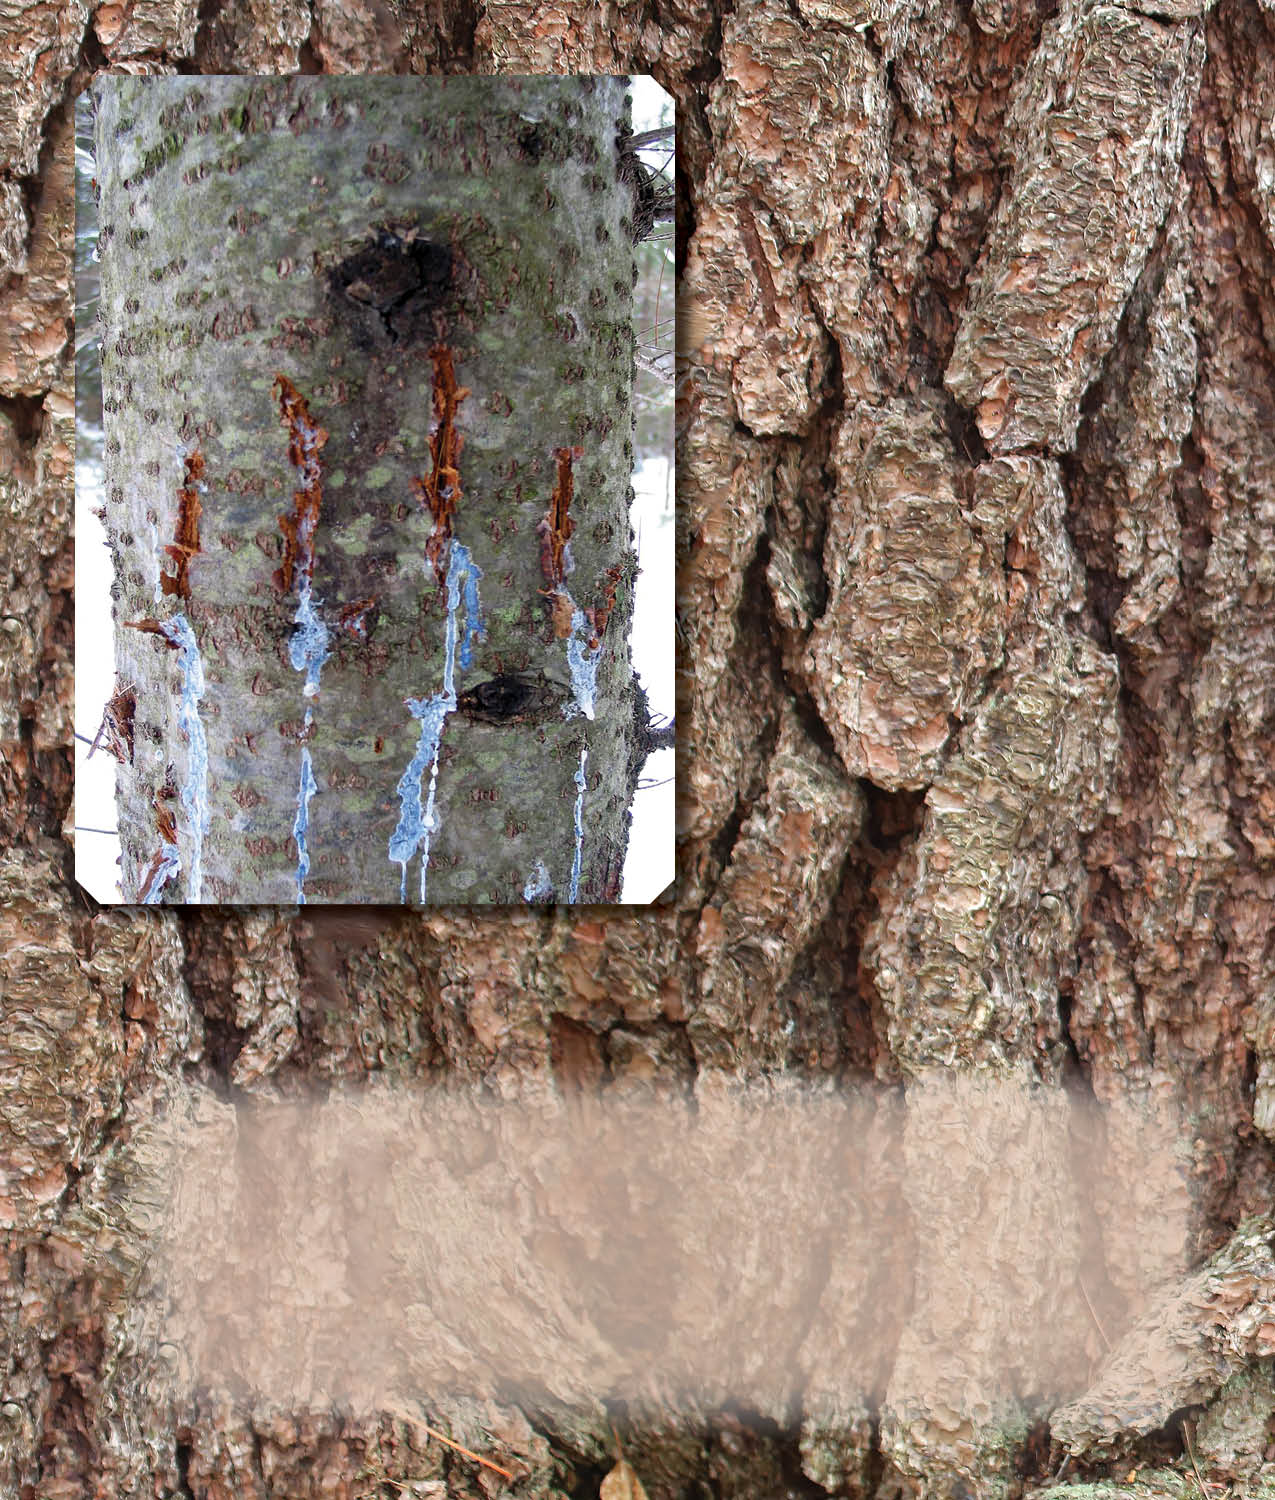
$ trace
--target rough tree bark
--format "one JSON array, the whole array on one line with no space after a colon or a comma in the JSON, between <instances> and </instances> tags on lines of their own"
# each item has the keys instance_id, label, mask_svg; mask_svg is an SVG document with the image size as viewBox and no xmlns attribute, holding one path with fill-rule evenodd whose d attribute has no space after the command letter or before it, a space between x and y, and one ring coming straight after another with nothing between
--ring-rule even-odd
<instances>
[{"instance_id":1,"label":"rough tree bark","mask_svg":"<svg viewBox=\"0 0 1275 1500\"><path fill-rule=\"evenodd\" d=\"M629 530L634 192L618 142L625 128L624 80L121 80L101 84L97 123L106 521L116 566L117 684L129 721L116 782L127 900L519 902L616 899L641 748L627 644L635 569Z\"/></svg>"},{"instance_id":2,"label":"rough tree bark","mask_svg":"<svg viewBox=\"0 0 1275 1500\"><path fill-rule=\"evenodd\" d=\"M33 8L6 16L4 245L11 270L0 356L10 544L0 692L8 846L2 873L5 1220L3 1480L14 1494L356 1495L412 1486L423 1493L492 1494L497 1481L391 1422L351 1423L323 1410L254 1417L226 1403L167 1410L149 1397L146 1334L93 1258L93 1223L112 1222L112 1167L141 1122L204 1089L293 1091L309 1080L445 1077L516 1098L653 1076L705 1094L720 1076L787 1072L915 1090L934 1067L1076 1085L1103 1099L1169 1100L1182 1117L1188 1266L1149 1243L1110 1246L1094 1309L1118 1343L1112 1362L1067 1410L910 1409L904 1394L978 1198L976 1181L953 1183L954 1215L916 1228L932 1273L894 1326L894 1355L880 1376L848 1366L841 1417L818 1425L709 1412L620 1426L650 1495L1039 1495L1067 1461L1056 1497L1198 1495L1200 1479L1270 1491L1269 1300L1275 1070L1275 615L1272 610L1275 17L1264 0L1033 1L771 0L735 9L694 1L407 6L228 2L219 6L100 6ZM562 913L133 913L92 909L73 891L63 830L69 797L69 100L103 64L126 71L652 71L681 105L682 874L672 908L608 919ZM494 1458L518 1462L523 1494L591 1494L613 1448L603 1414L553 1426L495 1406L456 1424ZM942 1180L944 1136L917 1114L883 1180ZM1166 1300L1120 1341L1121 1296L1150 1268ZM935 1373L954 1393L979 1380L1006 1345L972 1342L963 1363ZM1135 1137L1115 1138L1105 1191L1115 1200L1140 1182ZM1061 1223L1064 1254L1084 1227Z\"/></svg>"}]
</instances>

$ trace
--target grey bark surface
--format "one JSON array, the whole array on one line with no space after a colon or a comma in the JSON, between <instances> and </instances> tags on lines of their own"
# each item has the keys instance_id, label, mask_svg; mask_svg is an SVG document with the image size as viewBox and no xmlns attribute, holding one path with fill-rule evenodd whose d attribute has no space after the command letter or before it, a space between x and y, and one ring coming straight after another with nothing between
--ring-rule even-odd
<instances>
[{"instance_id":1,"label":"grey bark surface","mask_svg":"<svg viewBox=\"0 0 1275 1500\"><path fill-rule=\"evenodd\" d=\"M387 852L404 812L398 784L412 764L423 729L404 701L425 702L444 688L447 631L456 630L454 680L461 704L442 727L428 901L517 903L540 865L556 898L568 900L576 854L576 801L583 832L577 900L615 899L639 747L627 644L635 564L628 522L632 362L632 190L618 170L624 82L120 80L102 84L98 113L106 521L116 564L117 679L136 691L132 760L117 774L125 894L136 900L160 843L154 801L172 781L181 867L164 900L291 901L298 890L297 812L308 813L306 901L398 901L401 866ZM316 453L321 494L313 539L313 604L328 639L312 697L290 658L300 586L272 583L304 472L288 460L292 433L280 410L278 376L290 380L326 439ZM551 509L561 449L574 451L570 593L581 611L615 601L601 641L591 719L576 705L568 645L588 657L591 628L556 625L537 529ZM446 532L473 557L484 640L463 598L450 624L446 549L426 557L434 520L412 484L431 478L431 442L449 422L459 446L457 496ZM182 713L184 654L128 622L171 619L187 616L202 662L208 832L186 799L198 754ZM189 601L159 592L177 527L187 459L202 457L200 551L188 560ZM465 695L508 677L534 685L530 707L504 721ZM444 417L432 396L445 346L462 392ZM382 279L425 277L416 293L380 284L365 263L392 234ZM317 790L299 795L302 749L309 751ZM421 855L401 877L419 901ZM423 802L431 782L429 757L415 767ZM364 611L342 630L344 608Z\"/></svg>"},{"instance_id":2,"label":"grey bark surface","mask_svg":"<svg viewBox=\"0 0 1275 1500\"><path fill-rule=\"evenodd\" d=\"M0 679L0 796L7 825L0 930L5 1256L2 1486L15 1496L497 1495L503 1482L393 1416L354 1421L327 1408L262 1413L212 1395L179 1410L155 1401L156 1340L127 1294L138 1242L119 1193L130 1141L150 1117L328 1084L449 1082L512 1098L592 1096L646 1079L705 1098L726 1078L796 1073L848 1089L876 1079L915 1102L929 1070L996 1076L1178 1114L1182 1170L1171 1187L1147 1183L1137 1130L1112 1130L1099 1194L1186 1222L1185 1249L1104 1236L1059 1206L1060 1271L1049 1278L1014 1222L998 1248L1047 1328L1081 1238L1097 1238L1090 1390L1061 1410L1030 1390L1002 1408L911 1407L903 1396L935 1320L959 1318L967 1228L978 1226L979 1174L948 1181L943 1131L915 1117L906 1166L952 1199L914 1229L934 1278L908 1306L879 1310L891 1336L880 1368L862 1369L855 1328L814 1329L848 1372L807 1411L542 1414L495 1403L435 1410L432 1424L520 1474L513 1494L591 1497L614 1460L611 1417L650 1496L1110 1500L1272 1492L1269 1362L1275 955L1273 377L1275 12L1256 0L1122 6L1003 0L812 0L726 9L694 0L338 6L230 0L191 19L187 6L98 7L12 9L5 141L7 282L0 342L0 485L11 535ZM105 65L119 71L654 72L680 103L680 881L670 908L600 920L594 912L100 912L74 894L69 872L70 598L69 97ZM936 1373L947 1392L980 1391L1014 1340L972 1328L961 1358ZM1152 1322L1123 1325L1130 1289L1152 1277L1165 1286ZM920 553L898 596L887 588L897 531ZM881 1162L882 1191L898 1192L904 1163Z\"/></svg>"}]
</instances>

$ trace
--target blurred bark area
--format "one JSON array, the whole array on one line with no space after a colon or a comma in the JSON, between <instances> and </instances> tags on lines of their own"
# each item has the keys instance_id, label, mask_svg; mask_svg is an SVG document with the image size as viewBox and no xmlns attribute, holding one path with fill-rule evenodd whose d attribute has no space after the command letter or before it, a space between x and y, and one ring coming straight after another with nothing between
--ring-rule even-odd
<instances>
[{"instance_id":1,"label":"blurred bark area","mask_svg":"<svg viewBox=\"0 0 1275 1500\"><path fill-rule=\"evenodd\" d=\"M7 548L0 639L0 1015L2 1190L0 1490L11 1496L594 1496L615 1455L610 1418L650 1496L1199 1496L1202 1483L1270 1484L1271 1232L1275 1115L1275 16L1267 0L765 0L732 9L697 0L434 0L16 3L0 19L0 445ZM679 101L680 876L673 904L648 912L98 911L70 881L72 376L70 100L102 68L134 72L651 72ZM1181 1114L1188 1264L1152 1244L1114 1247L1086 1297L1117 1348L1050 1433L1048 1392L993 1409L979 1395L1009 1345L974 1339L933 1377L949 1396L916 1410L904 1376L975 1266L962 1266L963 1225L979 1213L976 1181L953 1182L951 1215L915 1224L932 1275L902 1318L893 1373L863 1369L847 1343L839 1414L803 1424L802 1413L593 1412L555 1420L488 1402L436 1412L432 1424L519 1476L514 1487L391 1413L373 1424L313 1410L249 1412L221 1396L178 1410L157 1399L155 1338L128 1297L137 1254L122 1183L134 1134L155 1113L195 1109L200 1091L286 1094L333 1081L465 1082L511 1099L651 1084L704 1092L721 1076L785 1073L913 1091L934 1068L1012 1077ZM915 1112L891 1181L941 1182L944 1133ZM1107 1140L1112 1204L1140 1190L1137 1130ZM1121 1339L1129 1287L1161 1279L1164 1307ZM1031 1269L1009 1222L1002 1260ZM1089 1227L1059 1218L1064 1254Z\"/></svg>"}]
</instances>

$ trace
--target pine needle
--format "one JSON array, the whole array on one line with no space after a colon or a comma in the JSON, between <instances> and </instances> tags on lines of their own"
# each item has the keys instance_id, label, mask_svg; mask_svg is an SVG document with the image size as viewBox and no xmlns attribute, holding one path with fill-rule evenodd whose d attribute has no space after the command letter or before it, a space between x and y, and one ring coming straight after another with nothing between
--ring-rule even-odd
<instances>
[{"instance_id":1,"label":"pine needle","mask_svg":"<svg viewBox=\"0 0 1275 1500\"><path fill-rule=\"evenodd\" d=\"M511 1482L515 1480L515 1475L510 1471L465 1447L432 1427L417 1416L401 1408L393 1407L386 1409L402 1420L422 1430L428 1435L482 1466L492 1470Z\"/></svg>"},{"instance_id":2,"label":"pine needle","mask_svg":"<svg viewBox=\"0 0 1275 1500\"><path fill-rule=\"evenodd\" d=\"M1209 1491L1203 1480L1194 1455L1190 1433L1185 1423L1182 1430L1191 1464L1203 1500L1209 1500Z\"/></svg>"},{"instance_id":3,"label":"pine needle","mask_svg":"<svg viewBox=\"0 0 1275 1500\"><path fill-rule=\"evenodd\" d=\"M512 1472L466 1448L425 1423L416 1423L430 1436L477 1463L496 1472L512 1482L515 1477Z\"/></svg>"},{"instance_id":4,"label":"pine needle","mask_svg":"<svg viewBox=\"0 0 1275 1500\"><path fill-rule=\"evenodd\" d=\"M1082 1277L1077 1273L1076 1280L1094 1323L1108 1352L1113 1348L1086 1290Z\"/></svg>"}]
</instances>

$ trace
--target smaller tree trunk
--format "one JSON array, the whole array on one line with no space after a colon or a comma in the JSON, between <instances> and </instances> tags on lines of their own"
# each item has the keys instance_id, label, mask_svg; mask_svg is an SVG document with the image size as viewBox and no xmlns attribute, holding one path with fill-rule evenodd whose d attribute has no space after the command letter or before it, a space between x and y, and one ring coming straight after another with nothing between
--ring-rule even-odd
<instances>
[{"instance_id":1,"label":"smaller tree trunk","mask_svg":"<svg viewBox=\"0 0 1275 1500\"><path fill-rule=\"evenodd\" d=\"M642 740L627 643L636 568L628 522L633 361L633 192L617 142L628 122L625 80L111 79L97 85L107 518L116 572L117 672L136 694L132 757L118 775L124 889L130 900L453 902L616 900Z\"/></svg>"}]
</instances>

